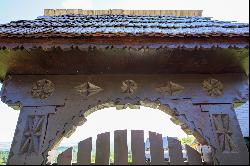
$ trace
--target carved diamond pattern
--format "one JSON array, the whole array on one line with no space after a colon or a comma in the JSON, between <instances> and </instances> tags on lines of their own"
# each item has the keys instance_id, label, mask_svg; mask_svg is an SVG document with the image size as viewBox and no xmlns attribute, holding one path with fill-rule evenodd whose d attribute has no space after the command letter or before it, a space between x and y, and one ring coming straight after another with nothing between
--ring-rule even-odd
<instances>
[{"instance_id":1,"label":"carved diamond pattern","mask_svg":"<svg viewBox=\"0 0 250 166\"><path fill-rule=\"evenodd\" d=\"M87 97L91 96L98 93L103 90L103 89L89 82L87 82L85 83L80 85L74 88L76 89L76 90L79 94L84 96Z\"/></svg>"},{"instance_id":2,"label":"carved diamond pattern","mask_svg":"<svg viewBox=\"0 0 250 166\"><path fill-rule=\"evenodd\" d=\"M216 132L220 147L223 152L233 152L237 151L236 145L234 143L232 137L232 133L229 118L229 116L225 114L213 114L212 117Z\"/></svg>"},{"instance_id":3,"label":"carved diamond pattern","mask_svg":"<svg viewBox=\"0 0 250 166\"><path fill-rule=\"evenodd\" d=\"M184 90L184 87L178 84L171 81L169 81L165 84L164 84L161 86L155 89L158 91L164 93L168 93L170 95L175 95L176 93L181 91Z\"/></svg>"},{"instance_id":4,"label":"carved diamond pattern","mask_svg":"<svg viewBox=\"0 0 250 166\"><path fill-rule=\"evenodd\" d=\"M29 153L29 154L33 152L38 153L39 153L40 139L40 138L42 134L42 130L43 124L45 117L46 116L29 116L25 132L24 133L24 140L22 145L21 148L20 152L23 154L24 153Z\"/></svg>"}]
</instances>

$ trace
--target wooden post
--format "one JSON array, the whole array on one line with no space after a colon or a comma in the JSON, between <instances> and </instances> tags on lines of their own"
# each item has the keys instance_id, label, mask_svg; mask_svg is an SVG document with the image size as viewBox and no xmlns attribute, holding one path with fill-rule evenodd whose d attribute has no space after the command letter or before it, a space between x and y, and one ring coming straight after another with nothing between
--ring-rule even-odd
<instances>
[{"instance_id":1,"label":"wooden post","mask_svg":"<svg viewBox=\"0 0 250 166\"><path fill-rule=\"evenodd\" d=\"M127 130L118 130L114 132L114 164L117 165L127 165L128 163L128 154L127 137Z\"/></svg>"},{"instance_id":2,"label":"wooden post","mask_svg":"<svg viewBox=\"0 0 250 166\"><path fill-rule=\"evenodd\" d=\"M110 149L110 133L108 132L100 134L97 136L96 145L96 157L95 164L98 165L109 165Z\"/></svg>"},{"instance_id":3,"label":"wooden post","mask_svg":"<svg viewBox=\"0 0 250 166\"><path fill-rule=\"evenodd\" d=\"M86 139L85 140L80 142L78 145L77 161L77 165L90 165L91 163L91 157L92 143L92 139L91 137Z\"/></svg>"},{"instance_id":4,"label":"wooden post","mask_svg":"<svg viewBox=\"0 0 250 166\"><path fill-rule=\"evenodd\" d=\"M135 165L144 165L146 164L145 157L145 150L144 135L144 131L142 130L132 130L131 133L131 142L132 158L132 164Z\"/></svg>"}]
</instances>

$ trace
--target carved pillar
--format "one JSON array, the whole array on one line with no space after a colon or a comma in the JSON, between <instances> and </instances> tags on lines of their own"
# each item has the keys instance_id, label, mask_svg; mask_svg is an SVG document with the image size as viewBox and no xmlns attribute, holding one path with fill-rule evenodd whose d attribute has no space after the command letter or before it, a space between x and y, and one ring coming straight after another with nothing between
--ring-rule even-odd
<instances>
[{"instance_id":1,"label":"carved pillar","mask_svg":"<svg viewBox=\"0 0 250 166\"><path fill-rule=\"evenodd\" d=\"M21 110L17 124L12 144L8 161L8 164L14 165L37 164L43 161L44 157L42 153L43 145L44 140L47 128L47 120L50 114L55 112L55 107L51 106L45 106L41 107L23 107Z\"/></svg>"},{"instance_id":2,"label":"carved pillar","mask_svg":"<svg viewBox=\"0 0 250 166\"><path fill-rule=\"evenodd\" d=\"M249 157L248 152L238 121L234 110L232 105L230 104L213 104L209 105L202 105L202 110L209 111L213 134L213 139L211 139L211 143L213 152L213 159L215 164L224 165L248 165L249 163Z\"/></svg>"}]
</instances>

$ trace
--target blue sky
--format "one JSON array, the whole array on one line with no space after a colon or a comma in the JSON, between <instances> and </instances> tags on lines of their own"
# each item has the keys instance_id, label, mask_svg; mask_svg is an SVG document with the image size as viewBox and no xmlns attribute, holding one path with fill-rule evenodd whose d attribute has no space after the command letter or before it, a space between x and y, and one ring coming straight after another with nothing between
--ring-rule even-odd
<instances>
[{"instance_id":1,"label":"blue sky","mask_svg":"<svg viewBox=\"0 0 250 166\"><path fill-rule=\"evenodd\" d=\"M139 9L137 10L150 9L154 10L161 9L199 9L204 10L203 15L206 16L210 16L220 20L225 20L243 22L249 22L249 0L185 0L128 0L0 0L0 23L6 23L13 20L26 19L33 19L39 16L43 15L43 9L48 8L66 8L70 9L74 8L83 9Z\"/></svg>"}]
</instances>

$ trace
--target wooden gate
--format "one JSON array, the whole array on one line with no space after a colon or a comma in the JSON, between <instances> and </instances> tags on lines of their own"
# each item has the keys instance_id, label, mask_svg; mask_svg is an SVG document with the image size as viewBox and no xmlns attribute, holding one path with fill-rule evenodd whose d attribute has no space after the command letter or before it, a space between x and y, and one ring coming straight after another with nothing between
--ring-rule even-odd
<instances>
[{"instance_id":1,"label":"wooden gate","mask_svg":"<svg viewBox=\"0 0 250 166\"><path fill-rule=\"evenodd\" d=\"M97 136L96 145L96 154L95 163L91 163L92 138L85 139L78 144L77 163L73 163L73 165L88 165L92 164L99 165L107 165L111 164L120 165L179 165L203 165L200 153L191 147L187 145L185 147L187 155L187 162L183 157L182 148L181 143L176 139L168 136L168 149L169 159L164 159L164 151L163 144L162 135L154 132L149 132L150 152L150 160L146 160L145 154L144 131L142 130L131 130L131 143L132 163L128 163L128 157L127 134L127 130L118 130L114 132L114 163L110 163L110 132L100 134ZM72 165L72 148L70 148L58 155L57 164L60 165Z\"/></svg>"}]
</instances>

